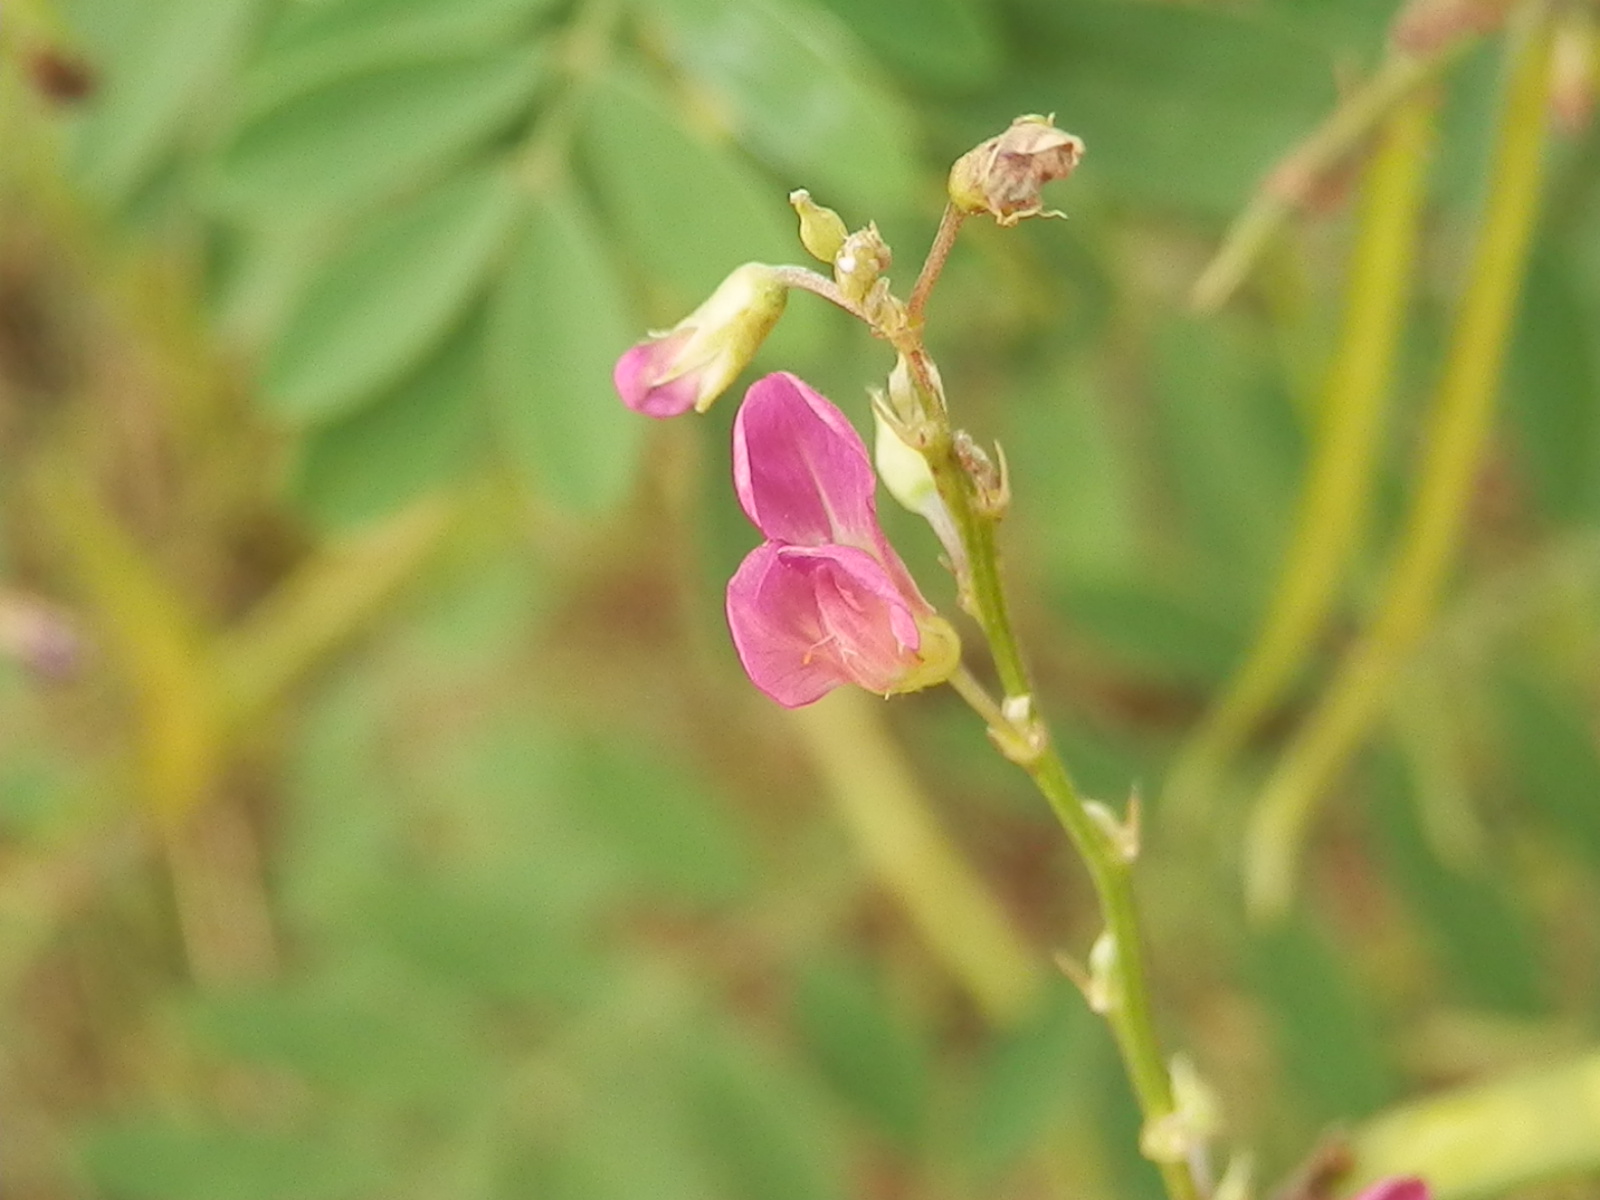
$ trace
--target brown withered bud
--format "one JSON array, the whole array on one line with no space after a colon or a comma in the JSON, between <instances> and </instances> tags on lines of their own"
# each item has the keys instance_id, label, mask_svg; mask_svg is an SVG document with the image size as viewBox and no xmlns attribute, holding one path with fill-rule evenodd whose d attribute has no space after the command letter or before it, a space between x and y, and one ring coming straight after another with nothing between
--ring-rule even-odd
<instances>
[{"instance_id":1,"label":"brown withered bud","mask_svg":"<svg viewBox=\"0 0 1600 1200\"><path fill-rule=\"evenodd\" d=\"M26 63L29 77L35 89L48 100L64 104L80 101L92 94L96 86L95 76L87 62L62 50L47 48L34 51L28 57Z\"/></svg>"},{"instance_id":2,"label":"brown withered bud","mask_svg":"<svg viewBox=\"0 0 1600 1200\"><path fill-rule=\"evenodd\" d=\"M994 216L998 224L1009 227L1026 217L1063 215L1043 208L1040 193L1044 184L1070 176L1085 152L1082 140L1054 126L1052 116L1026 115L1016 118L1005 132L985 141L957 160L951 171L948 184L949 200L959 211L970 214L986 212Z\"/></svg>"}]
</instances>

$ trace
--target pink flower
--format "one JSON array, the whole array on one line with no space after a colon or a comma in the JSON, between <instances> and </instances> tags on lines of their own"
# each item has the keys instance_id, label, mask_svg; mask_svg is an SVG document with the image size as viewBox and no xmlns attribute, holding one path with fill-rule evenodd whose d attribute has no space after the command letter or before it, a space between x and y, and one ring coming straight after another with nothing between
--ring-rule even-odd
<instances>
[{"instance_id":1,"label":"pink flower","mask_svg":"<svg viewBox=\"0 0 1600 1200\"><path fill-rule=\"evenodd\" d=\"M753 684L779 703L791 708L811 703L840 684L854 684L882 694L919 689L946 679L959 661L959 643L953 629L932 610L882 532L875 512L875 476L863 441L838 408L791 373L768 374L749 388L734 425L734 485L743 509L767 540L747 557L728 585L727 616L736 650Z\"/></svg>"},{"instance_id":2,"label":"pink flower","mask_svg":"<svg viewBox=\"0 0 1600 1200\"><path fill-rule=\"evenodd\" d=\"M1415 1177L1396 1176L1378 1180L1361 1191L1353 1200L1429 1200L1430 1194L1428 1186L1422 1179Z\"/></svg>"},{"instance_id":3,"label":"pink flower","mask_svg":"<svg viewBox=\"0 0 1600 1200\"><path fill-rule=\"evenodd\" d=\"M754 355L783 312L788 292L772 268L751 262L734 270L702 305L672 329L633 346L620 357L614 370L614 385L626 406L651 417L672 417L694 409L703 412L729 386Z\"/></svg>"}]
</instances>

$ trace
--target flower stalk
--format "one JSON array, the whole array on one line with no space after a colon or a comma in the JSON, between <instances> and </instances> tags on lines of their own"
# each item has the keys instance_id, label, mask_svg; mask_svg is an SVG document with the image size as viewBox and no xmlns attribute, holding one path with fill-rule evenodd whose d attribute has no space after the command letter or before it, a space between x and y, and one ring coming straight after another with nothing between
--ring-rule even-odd
<instances>
[{"instance_id":1,"label":"flower stalk","mask_svg":"<svg viewBox=\"0 0 1600 1200\"><path fill-rule=\"evenodd\" d=\"M997 534L1007 492L1002 471L998 502L961 452L963 436L951 426L938 373L922 341L921 312L967 214L954 204L947 208L907 308L908 323L890 339L909 365L928 436L921 448L963 548L964 570L957 572L962 605L982 629L1004 695L997 703L964 667L949 677L950 684L985 721L997 749L1026 772L1048 804L1088 869L1106 927L1081 982L1093 1008L1106 1017L1140 1107L1145 1128L1141 1149L1158 1164L1170 1200L1198 1200L1200 1193L1189 1159L1203 1147L1204 1131L1189 1128L1175 1101L1172 1080L1156 1031L1143 950L1143 939L1132 883L1133 840L1110 832L1081 797L1038 712L1003 580ZM1073 166L1082 148L1073 138Z\"/></svg>"},{"instance_id":2,"label":"flower stalk","mask_svg":"<svg viewBox=\"0 0 1600 1200\"><path fill-rule=\"evenodd\" d=\"M624 403L652 416L703 410L753 356L783 306L773 289L809 290L860 320L899 355L885 391L873 395L893 493L930 520L945 546L961 606L982 629L1003 693L996 701L962 664L956 633L925 600L877 523L874 475L863 443L834 405L794 375L770 374L749 388L734 427L734 483L742 508L764 538L728 584L727 613L734 646L752 682L776 702L794 708L810 705L837 687L852 685L884 695L949 682L982 718L997 749L1029 774L1086 864L1106 923L1084 967L1065 966L1111 1029L1144 1117L1140 1149L1159 1166L1170 1200L1201 1200L1197 1177L1214 1131L1214 1104L1183 1059L1170 1069L1156 1034L1131 873L1139 851L1137 809L1124 821L1079 795L1037 709L1002 576L997 528L1011 501L1004 454L987 452L951 421L939 372L923 341L923 312L961 228L971 216L987 215L1005 229L1026 218L1058 216L1041 203L1042 185L1069 176L1082 157L1083 143L1045 117L1028 115L958 160L949 176L949 203L908 301L893 295L887 273L892 256L872 223L850 233L841 219L799 190L791 195L806 250L833 268L833 277L796 266L746 266L679 326L626 352L615 378ZM924 471L901 450L922 455Z\"/></svg>"}]
</instances>

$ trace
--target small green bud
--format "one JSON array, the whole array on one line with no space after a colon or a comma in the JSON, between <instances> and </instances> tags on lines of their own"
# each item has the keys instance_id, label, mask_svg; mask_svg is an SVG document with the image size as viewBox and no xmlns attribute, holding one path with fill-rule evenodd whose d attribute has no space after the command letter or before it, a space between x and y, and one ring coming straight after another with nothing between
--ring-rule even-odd
<instances>
[{"instance_id":1,"label":"small green bud","mask_svg":"<svg viewBox=\"0 0 1600 1200\"><path fill-rule=\"evenodd\" d=\"M845 295L858 304L864 301L891 265L892 259L890 249L877 230L875 224L870 223L867 227L850 234L845 239L833 260L835 280Z\"/></svg>"},{"instance_id":2,"label":"small green bud","mask_svg":"<svg viewBox=\"0 0 1600 1200\"><path fill-rule=\"evenodd\" d=\"M797 189L789 194L789 202L799 216L800 224L799 236L804 248L819 260L832 266L848 236L848 230L842 218L833 210L817 205L806 189Z\"/></svg>"},{"instance_id":3,"label":"small green bud","mask_svg":"<svg viewBox=\"0 0 1600 1200\"><path fill-rule=\"evenodd\" d=\"M875 405L874 414L876 428L875 459L878 475L893 498L909 511L926 516L931 507L939 503L935 480L924 455L907 442Z\"/></svg>"}]
</instances>

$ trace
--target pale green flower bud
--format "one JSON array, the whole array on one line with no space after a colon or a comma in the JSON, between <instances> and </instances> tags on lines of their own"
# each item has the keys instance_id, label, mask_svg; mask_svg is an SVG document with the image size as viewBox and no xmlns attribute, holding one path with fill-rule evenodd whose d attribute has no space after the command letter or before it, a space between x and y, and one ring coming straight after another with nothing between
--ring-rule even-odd
<instances>
[{"instance_id":1,"label":"pale green flower bud","mask_svg":"<svg viewBox=\"0 0 1600 1200\"><path fill-rule=\"evenodd\" d=\"M876 430L874 457L878 476L892 497L905 508L926 520L934 530L953 567L964 573L966 561L965 551L952 515L938 492L935 479L924 455L905 441L892 421L885 417L882 403L873 405Z\"/></svg>"},{"instance_id":2,"label":"pale green flower bud","mask_svg":"<svg viewBox=\"0 0 1600 1200\"><path fill-rule=\"evenodd\" d=\"M847 227L841 217L833 210L817 205L806 189L797 189L789 194L789 202L798 215L800 222L799 238L806 250L819 260L832 265L848 235Z\"/></svg>"},{"instance_id":3,"label":"pale green flower bud","mask_svg":"<svg viewBox=\"0 0 1600 1200\"><path fill-rule=\"evenodd\" d=\"M863 302L893 261L890 249L873 223L867 227L850 234L845 239L833 260L835 280L846 296L857 303Z\"/></svg>"},{"instance_id":4,"label":"pale green flower bud","mask_svg":"<svg viewBox=\"0 0 1600 1200\"><path fill-rule=\"evenodd\" d=\"M785 309L787 290L774 267L751 262L734 269L703 304L671 330L657 334L624 352L612 374L618 393L628 407L654 417L676 416L691 410L704 413L753 358Z\"/></svg>"}]
</instances>

